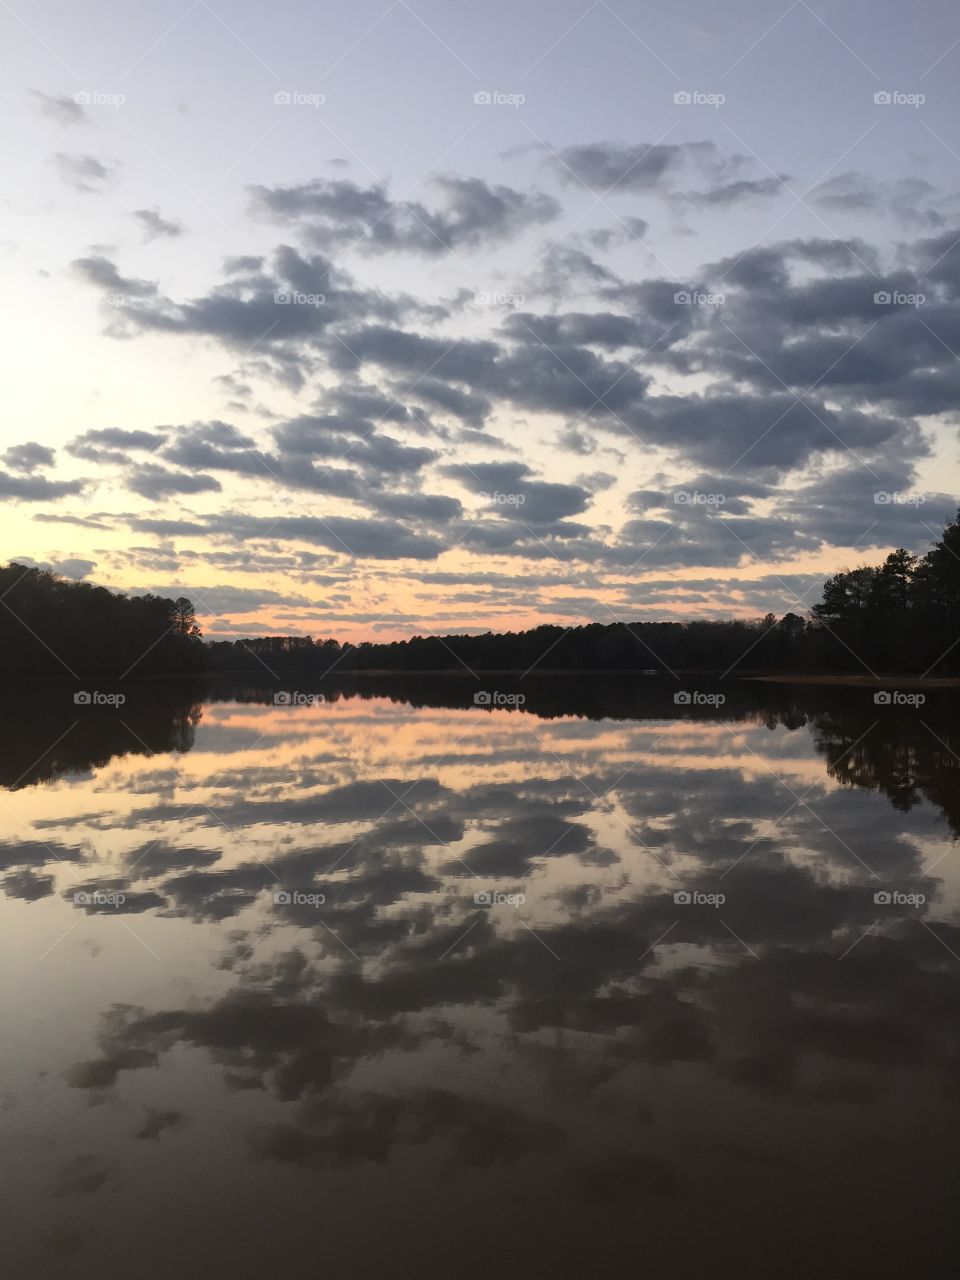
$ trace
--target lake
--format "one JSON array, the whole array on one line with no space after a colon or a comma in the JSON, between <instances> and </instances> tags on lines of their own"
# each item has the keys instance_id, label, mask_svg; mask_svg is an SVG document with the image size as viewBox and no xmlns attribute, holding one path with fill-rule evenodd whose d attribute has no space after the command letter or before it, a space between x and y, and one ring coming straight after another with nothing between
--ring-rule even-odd
<instances>
[{"instance_id":1,"label":"lake","mask_svg":"<svg viewBox=\"0 0 960 1280\"><path fill-rule=\"evenodd\" d=\"M953 1257L960 1089L960 697L948 688L876 701L873 690L693 680L683 689L656 678L568 676L473 681L427 675L302 684L128 682L84 691L52 684L5 689L0 806L2 994L0 1195L8 1276L473 1276L921 1274Z\"/></svg>"}]
</instances>

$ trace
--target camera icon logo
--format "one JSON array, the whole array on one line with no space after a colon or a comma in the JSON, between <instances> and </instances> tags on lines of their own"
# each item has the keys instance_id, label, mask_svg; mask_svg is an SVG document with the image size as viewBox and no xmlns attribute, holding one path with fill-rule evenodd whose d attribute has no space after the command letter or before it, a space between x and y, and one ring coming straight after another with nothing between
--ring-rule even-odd
<instances>
[{"instance_id":1,"label":"camera icon logo","mask_svg":"<svg viewBox=\"0 0 960 1280\"><path fill-rule=\"evenodd\" d=\"M673 94L673 102L678 105L689 105L692 101L692 94L688 91L679 91Z\"/></svg>"},{"instance_id":2,"label":"camera icon logo","mask_svg":"<svg viewBox=\"0 0 960 1280\"><path fill-rule=\"evenodd\" d=\"M892 94L888 91L878 91L873 96L874 105L889 105L892 101Z\"/></svg>"},{"instance_id":3,"label":"camera icon logo","mask_svg":"<svg viewBox=\"0 0 960 1280\"><path fill-rule=\"evenodd\" d=\"M892 894L888 891L878 891L874 893L874 903L878 905L890 905L892 901Z\"/></svg>"},{"instance_id":4,"label":"camera icon logo","mask_svg":"<svg viewBox=\"0 0 960 1280\"><path fill-rule=\"evenodd\" d=\"M488 691L477 691L473 697L474 705L483 706L492 705L492 694Z\"/></svg>"},{"instance_id":5,"label":"camera icon logo","mask_svg":"<svg viewBox=\"0 0 960 1280\"><path fill-rule=\"evenodd\" d=\"M279 290L274 292L274 303L277 305L290 305L293 300L293 293L288 290Z\"/></svg>"},{"instance_id":6,"label":"camera icon logo","mask_svg":"<svg viewBox=\"0 0 960 1280\"><path fill-rule=\"evenodd\" d=\"M79 91L74 94L74 102L78 105L83 106L92 104L92 94L88 91Z\"/></svg>"},{"instance_id":7,"label":"camera icon logo","mask_svg":"<svg viewBox=\"0 0 960 1280\"><path fill-rule=\"evenodd\" d=\"M292 693L288 691L276 691L273 698L274 705L292 705L293 697Z\"/></svg>"},{"instance_id":8,"label":"camera icon logo","mask_svg":"<svg viewBox=\"0 0 960 1280\"><path fill-rule=\"evenodd\" d=\"M684 290L681 290L674 293L674 303L678 305L689 305L691 301L691 296L689 292Z\"/></svg>"},{"instance_id":9,"label":"camera icon logo","mask_svg":"<svg viewBox=\"0 0 960 1280\"><path fill-rule=\"evenodd\" d=\"M73 701L75 705L90 705L92 701L92 694L88 691L78 691L74 693Z\"/></svg>"},{"instance_id":10,"label":"camera icon logo","mask_svg":"<svg viewBox=\"0 0 960 1280\"><path fill-rule=\"evenodd\" d=\"M890 292L885 290L875 292L874 297L874 303L878 305L889 305L892 301L892 296Z\"/></svg>"},{"instance_id":11,"label":"camera icon logo","mask_svg":"<svg viewBox=\"0 0 960 1280\"><path fill-rule=\"evenodd\" d=\"M273 96L274 105L287 105L291 104L292 98L290 91L277 91Z\"/></svg>"},{"instance_id":12,"label":"camera icon logo","mask_svg":"<svg viewBox=\"0 0 960 1280\"><path fill-rule=\"evenodd\" d=\"M690 891L681 890L675 892L673 896L674 903L678 905L690 905L692 898Z\"/></svg>"},{"instance_id":13,"label":"camera icon logo","mask_svg":"<svg viewBox=\"0 0 960 1280\"><path fill-rule=\"evenodd\" d=\"M91 904L91 895L85 891L77 891L74 895L73 900L75 905L83 906Z\"/></svg>"},{"instance_id":14,"label":"camera icon logo","mask_svg":"<svg viewBox=\"0 0 960 1280\"><path fill-rule=\"evenodd\" d=\"M692 701L692 696L690 691L680 691L675 692L673 700L675 705L690 705Z\"/></svg>"},{"instance_id":15,"label":"camera icon logo","mask_svg":"<svg viewBox=\"0 0 960 1280\"><path fill-rule=\"evenodd\" d=\"M492 905L493 897L492 893L489 891L480 891L474 894L474 904L480 906L488 906Z\"/></svg>"},{"instance_id":16,"label":"camera icon logo","mask_svg":"<svg viewBox=\"0 0 960 1280\"><path fill-rule=\"evenodd\" d=\"M492 95L490 91L478 91L473 96L473 101L475 105L490 105L492 102Z\"/></svg>"},{"instance_id":17,"label":"camera icon logo","mask_svg":"<svg viewBox=\"0 0 960 1280\"><path fill-rule=\"evenodd\" d=\"M275 905L288 905L292 902L291 894L285 890L279 890L274 893L273 898Z\"/></svg>"},{"instance_id":18,"label":"camera icon logo","mask_svg":"<svg viewBox=\"0 0 960 1280\"><path fill-rule=\"evenodd\" d=\"M877 505L889 505L892 501L892 497L890 493L886 491L877 491L874 495L874 503Z\"/></svg>"},{"instance_id":19,"label":"camera icon logo","mask_svg":"<svg viewBox=\"0 0 960 1280\"><path fill-rule=\"evenodd\" d=\"M890 705L892 701L892 696L890 692L881 690L874 693L874 697L873 700L875 705Z\"/></svg>"}]
</instances>

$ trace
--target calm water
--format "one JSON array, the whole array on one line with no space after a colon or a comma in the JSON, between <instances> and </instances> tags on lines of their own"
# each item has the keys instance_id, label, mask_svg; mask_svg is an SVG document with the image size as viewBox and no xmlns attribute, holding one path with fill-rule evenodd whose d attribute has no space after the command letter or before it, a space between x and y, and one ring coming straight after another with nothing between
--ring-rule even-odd
<instances>
[{"instance_id":1,"label":"calm water","mask_svg":"<svg viewBox=\"0 0 960 1280\"><path fill-rule=\"evenodd\" d=\"M257 1276L921 1275L954 1256L960 1095L960 700L931 688L923 707L874 705L873 692L725 683L725 704L674 705L674 686L647 679L487 680L490 688L527 697L522 709L473 706L473 683L415 678L318 689L327 700L274 706L273 688L123 685L124 705L75 705L70 688L6 690L0 782L0 1018L0 1192L4 1269L9 1276Z\"/></svg>"}]
</instances>

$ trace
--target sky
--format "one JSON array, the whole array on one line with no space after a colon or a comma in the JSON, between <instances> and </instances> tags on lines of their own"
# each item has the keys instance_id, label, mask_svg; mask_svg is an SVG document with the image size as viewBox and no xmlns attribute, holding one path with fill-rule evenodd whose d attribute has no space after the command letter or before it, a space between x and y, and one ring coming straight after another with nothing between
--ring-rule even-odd
<instances>
[{"instance_id":1,"label":"sky","mask_svg":"<svg viewBox=\"0 0 960 1280\"><path fill-rule=\"evenodd\" d=\"M880 560L895 546L925 551L957 509L960 321L960 9L939 0L726 0L658 4L627 0L514 0L469 7L452 1L165 0L137 6L103 0L0 0L2 350L0 473L2 557L126 591L190 595L208 637L290 633L358 640L644 619L805 613L830 572Z\"/></svg>"}]
</instances>

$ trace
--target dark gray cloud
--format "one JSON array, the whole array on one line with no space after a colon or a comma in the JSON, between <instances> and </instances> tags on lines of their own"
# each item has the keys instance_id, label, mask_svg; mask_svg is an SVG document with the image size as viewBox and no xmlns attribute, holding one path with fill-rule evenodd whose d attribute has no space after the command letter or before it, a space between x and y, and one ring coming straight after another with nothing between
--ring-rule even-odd
<instances>
[{"instance_id":1,"label":"dark gray cloud","mask_svg":"<svg viewBox=\"0 0 960 1280\"><path fill-rule=\"evenodd\" d=\"M561 206L554 198L539 192L522 192L503 185L490 185L481 179L440 176L431 183L442 196L441 207L432 211L418 201L392 200L383 184L364 188L344 179L316 179L294 187L251 187L253 213L275 221L300 225L314 243L324 248L347 244L366 252L411 252L434 256L512 238L528 227L542 224L559 216Z\"/></svg>"},{"instance_id":2,"label":"dark gray cloud","mask_svg":"<svg viewBox=\"0 0 960 1280\"><path fill-rule=\"evenodd\" d=\"M676 198L681 204L707 208L727 208L740 204L783 194L786 175L780 177L774 176L758 179L739 179L721 183L704 191L690 191L679 194Z\"/></svg>"},{"instance_id":3,"label":"dark gray cloud","mask_svg":"<svg viewBox=\"0 0 960 1280\"><path fill-rule=\"evenodd\" d=\"M140 463L127 475L126 484L131 491L154 501L177 494L193 494L205 492L219 492L221 488L220 482L212 476L194 472L176 472L152 463Z\"/></svg>"},{"instance_id":4,"label":"dark gray cloud","mask_svg":"<svg viewBox=\"0 0 960 1280\"><path fill-rule=\"evenodd\" d=\"M743 173L753 163L745 156L726 153L711 140L675 143L646 143L620 144L606 142L579 144L562 148L545 162L562 181L578 183L606 195L637 193L657 194L708 207L724 207L781 194L785 176L752 177Z\"/></svg>"},{"instance_id":5,"label":"dark gray cloud","mask_svg":"<svg viewBox=\"0 0 960 1280\"><path fill-rule=\"evenodd\" d=\"M577 485L548 483L531 479L531 469L525 464L509 461L496 463L458 464L445 467L444 472L457 480L472 492L482 497L484 503L499 516L525 523L549 524L583 512L590 502L590 491Z\"/></svg>"},{"instance_id":6,"label":"dark gray cloud","mask_svg":"<svg viewBox=\"0 0 960 1280\"><path fill-rule=\"evenodd\" d=\"M191 521L154 519L131 517L128 522L132 528L161 537L177 535L224 539L241 543L256 542L272 543L305 542L343 556L381 560L405 559L426 560L437 558L447 545L434 534L423 533L398 521L370 518L303 516L260 517L224 512L201 520ZM454 514L454 506L438 505L453 502L448 499L432 499L425 497L418 502L414 497L402 514L429 523L417 507L427 506L429 515L437 522L444 522ZM256 553L252 549L242 555L240 567L247 567ZM404 507L402 497L397 504Z\"/></svg>"},{"instance_id":7,"label":"dark gray cloud","mask_svg":"<svg viewBox=\"0 0 960 1280\"><path fill-rule=\"evenodd\" d=\"M57 481L34 475L16 475L0 471L0 497L32 502L56 500L66 496L78 495L85 490L86 482L82 480L71 480Z\"/></svg>"},{"instance_id":8,"label":"dark gray cloud","mask_svg":"<svg viewBox=\"0 0 960 1280\"><path fill-rule=\"evenodd\" d=\"M130 452L135 451L154 452L167 438L165 434L145 431L116 428L92 429L77 437L66 446L66 451L76 457L96 463L124 463L128 461Z\"/></svg>"},{"instance_id":9,"label":"dark gray cloud","mask_svg":"<svg viewBox=\"0 0 960 1280\"><path fill-rule=\"evenodd\" d=\"M212 518L206 525L209 531L240 540L252 538L305 541L345 555L382 560L399 559L434 559L444 548L444 543L432 536L418 534L395 522L343 517L286 516L275 519L224 514Z\"/></svg>"},{"instance_id":10,"label":"dark gray cloud","mask_svg":"<svg viewBox=\"0 0 960 1280\"><path fill-rule=\"evenodd\" d=\"M244 258L242 269L232 259L227 281L204 296L178 304L161 296L150 282L128 280L103 258L83 259L73 265L92 282L114 292L111 332L118 337L143 332L206 336L238 349L246 356L256 346L258 368L298 390L303 386L307 375L320 367L309 351L321 345L324 335L334 324L371 318L397 322L415 305L387 298L380 291L355 289L349 276L320 254L306 259L290 246L280 246L274 251L269 269L256 258Z\"/></svg>"},{"instance_id":11,"label":"dark gray cloud","mask_svg":"<svg viewBox=\"0 0 960 1280\"><path fill-rule=\"evenodd\" d=\"M3 454L3 461L14 471L30 474L37 470L48 468L54 464L55 454L53 449L35 442L29 442L13 446Z\"/></svg>"}]
</instances>

